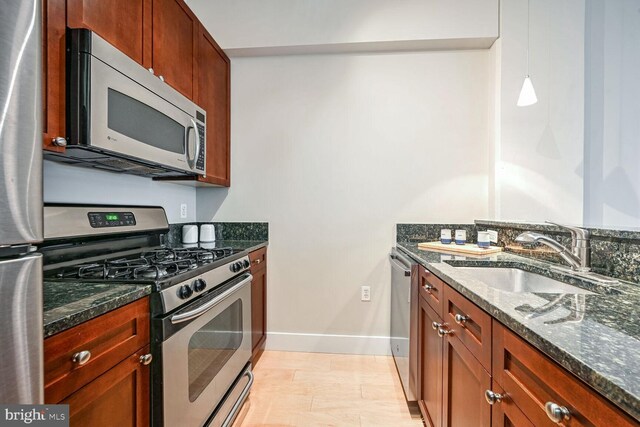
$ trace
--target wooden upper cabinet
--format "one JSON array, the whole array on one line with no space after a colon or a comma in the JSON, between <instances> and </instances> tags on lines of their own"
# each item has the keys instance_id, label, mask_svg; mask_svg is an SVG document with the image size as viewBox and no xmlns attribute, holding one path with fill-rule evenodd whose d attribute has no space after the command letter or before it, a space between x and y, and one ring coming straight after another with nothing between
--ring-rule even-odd
<instances>
[{"instance_id":1,"label":"wooden upper cabinet","mask_svg":"<svg viewBox=\"0 0 640 427\"><path fill-rule=\"evenodd\" d=\"M86 28L91 30L121 51L145 67L151 67L151 0L67 0L67 25L71 28Z\"/></svg>"},{"instance_id":2,"label":"wooden upper cabinet","mask_svg":"<svg viewBox=\"0 0 640 427\"><path fill-rule=\"evenodd\" d=\"M157 76L162 76L167 83L190 99L194 99L197 78L196 67L197 63L196 56L199 26L199 22L183 0L153 0L152 24L153 28L152 37L152 66Z\"/></svg>"},{"instance_id":3,"label":"wooden upper cabinet","mask_svg":"<svg viewBox=\"0 0 640 427\"><path fill-rule=\"evenodd\" d=\"M42 56L43 75L42 84L43 94L42 98L43 114L42 118L43 126L43 147L48 150L55 151L64 151L64 147L58 147L52 143L55 138L66 136L65 129L65 28L65 0L42 0L42 35L43 41Z\"/></svg>"},{"instance_id":4,"label":"wooden upper cabinet","mask_svg":"<svg viewBox=\"0 0 640 427\"><path fill-rule=\"evenodd\" d=\"M196 103L207 112L206 122L206 177L198 177L199 181L215 185L230 186L230 60L213 39L201 25L199 30L197 64L197 90Z\"/></svg>"}]
</instances>

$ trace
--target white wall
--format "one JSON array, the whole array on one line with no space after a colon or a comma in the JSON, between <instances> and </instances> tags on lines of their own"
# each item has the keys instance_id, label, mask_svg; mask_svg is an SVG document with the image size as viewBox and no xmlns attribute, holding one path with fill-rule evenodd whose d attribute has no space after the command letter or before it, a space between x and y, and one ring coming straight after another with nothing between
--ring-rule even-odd
<instances>
[{"instance_id":1,"label":"white wall","mask_svg":"<svg viewBox=\"0 0 640 427\"><path fill-rule=\"evenodd\" d=\"M156 182L149 178L107 172L81 167L69 166L45 160L43 166L44 198L45 203L115 204L132 205L158 205L164 207L170 223L194 221L196 216L196 188L170 183ZM186 203L188 208L188 218L184 219L180 218L180 207L181 203Z\"/></svg>"},{"instance_id":2,"label":"white wall","mask_svg":"<svg viewBox=\"0 0 640 427\"><path fill-rule=\"evenodd\" d=\"M262 0L189 0L188 3L220 45L231 56L246 54L256 55L262 52L286 52L285 47L304 46L306 54L318 46L334 46L356 44L363 44L371 48L373 43L393 42L393 48L399 48L400 42L463 39L487 39L483 47L488 47L498 35L498 0L459 0L453 1L431 0L402 0L398 1L378 0Z\"/></svg>"},{"instance_id":3,"label":"white wall","mask_svg":"<svg viewBox=\"0 0 640 427\"><path fill-rule=\"evenodd\" d=\"M585 187L585 223L598 226L617 227L640 227L640 122L638 115L640 108L640 80L638 76L640 65L640 0L587 0L587 4L586 85L585 162L586 166Z\"/></svg>"},{"instance_id":4,"label":"white wall","mask_svg":"<svg viewBox=\"0 0 640 427\"><path fill-rule=\"evenodd\" d=\"M506 220L543 221L547 219L570 223L581 223L583 219L584 67L584 0L539 0L531 1L530 73L539 102L530 107L517 107L516 103L526 70L527 26L527 0L510 0L501 2L501 34L498 77L498 94L495 151L495 184L491 198L496 218Z\"/></svg>"},{"instance_id":5,"label":"white wall","mask_svg":"<svg viewBox=\"0 0 640 427\"><path fill-rule=\"evenodd\" d=\"M198 189L198 221L268 221L270 226L268 311L269 346L324 351L387 352L389 327L389 266L387 255L394 242L396 222L468 222L488 215L488 142L489 64L487 51L462 51L401 54L366 54L237 58L232 59L232 187L228 189ZM372 302L360 302L360 285L371 285ZM347 339L327 335L349 335ZM313 338L303 334L322 334Z\"/></svg>"}]
</instances>

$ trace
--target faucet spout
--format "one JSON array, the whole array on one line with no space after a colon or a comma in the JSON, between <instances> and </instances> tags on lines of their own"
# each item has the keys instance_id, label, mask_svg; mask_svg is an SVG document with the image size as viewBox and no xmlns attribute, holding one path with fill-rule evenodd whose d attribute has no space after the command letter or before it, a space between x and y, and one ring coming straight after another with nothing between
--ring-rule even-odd
<instances>
[{"instance_id":1,"label":"faucet spout","mask_svg":"<svg viewBox=\"0 0 640 427\"><path fill-rule=\"evenodd\" d=\"M573 251L567 248L552 238L543 234L529 231L522 233L516 237L515 242L522 244L528 244L541 243L553 249L566 263L570 265L573 270L585 272L590 270L589 266L585 266L583 260L578 256L573 253Z\"/></svg>"}]
</instances>

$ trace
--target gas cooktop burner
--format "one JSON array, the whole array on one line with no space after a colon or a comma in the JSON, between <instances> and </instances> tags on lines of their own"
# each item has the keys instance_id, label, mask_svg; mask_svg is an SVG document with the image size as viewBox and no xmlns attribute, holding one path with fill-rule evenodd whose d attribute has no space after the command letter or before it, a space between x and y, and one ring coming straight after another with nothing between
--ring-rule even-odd
<instances>
[{"instance_id":1,"label":"gas cooktop burner","mask_svg":"<svg viewBox=\"0 0 640 427\"><path fill-rule=\"evenodd\" d=\"M218 248L214 249L194 248L187 248L175 249L163 248L157 250L140 252L137 256L107 260L71 266L53 271L49 276L59 279L66 279L71 278L75 279L130 280L159 280L172 277L223 258L233 255L235 252L233 248Z\"/></svg>"}]
</instances>

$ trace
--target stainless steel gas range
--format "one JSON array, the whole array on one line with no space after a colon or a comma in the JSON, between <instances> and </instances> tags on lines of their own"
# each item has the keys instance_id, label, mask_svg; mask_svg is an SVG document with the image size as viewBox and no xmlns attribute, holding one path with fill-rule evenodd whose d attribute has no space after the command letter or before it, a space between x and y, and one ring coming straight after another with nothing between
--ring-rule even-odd
<instances>
[{"instance_id":1,"label":"stainless steel gas range","mask_svg":"<svg viewBox=\"0 0 640 427\"><path fill-rule=\"evenodd\" d=\"M45 242L41 251L44 257L44 275L46 280L147 284L151 285L152 392L152 425L157 426L230 426L248 394L253 381L251 370L251 277L247 252L229 247L204 246L186 247L170 247L163 241L169 225L163 209L158 207L46 205L44 209Z\"/></svg>"}]
</instances>

